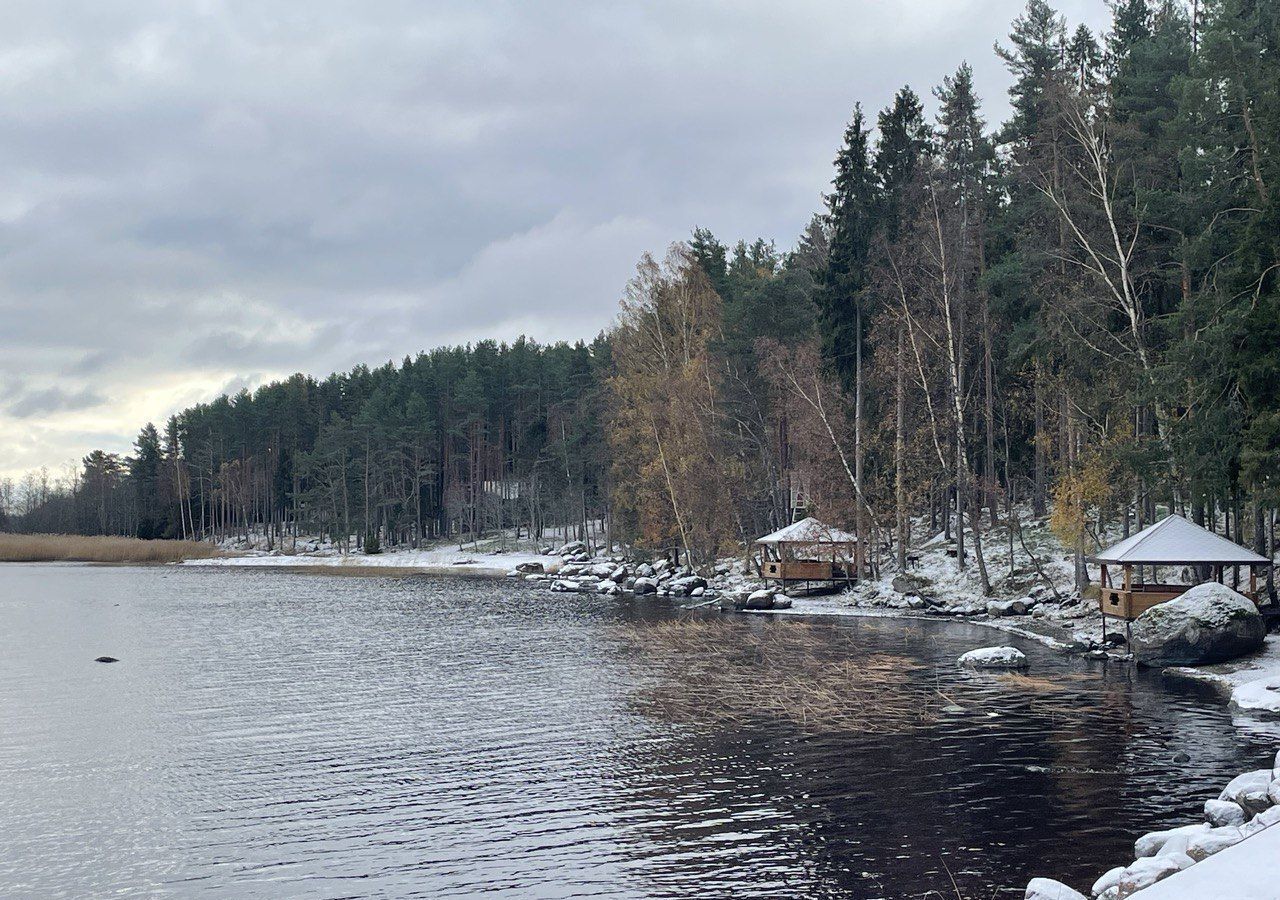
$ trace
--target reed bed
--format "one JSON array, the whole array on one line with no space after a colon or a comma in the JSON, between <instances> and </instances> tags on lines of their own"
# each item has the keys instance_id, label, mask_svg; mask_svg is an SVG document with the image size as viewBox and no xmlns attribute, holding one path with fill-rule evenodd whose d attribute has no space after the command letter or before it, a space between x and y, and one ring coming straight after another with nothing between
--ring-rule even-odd
<instances>
[{"instance_id":1,"label":"reed bed","mask_svg":"<svg viewBox=\"0 0 1280 900\"><path fill-rule=\"evenodd\" d=\"M783 721L809 734L841 732L897 733L932 722L940 701L938 694L912 675L909 663L897 656L865 653L846 629L792 622L758 627L706 619L685 619L672 622L621 627L618 632L628 652L643 660L656 676L656 681L636 691L631 698L636 709L645 715L692 727L732 727L772 721Z\"/></svg>"},{"instance_id":2,"label":"reed bed","mask_svg":"<svg viewBox=\"0 0 1280 900\"><path fill-rule=\"evenodd\" d=\"M218 549L209 543L173 540L144 540L127 537L0 533L0 562L35 562L70 561L108 563L168 563L194 558L206 558L218 555Z\"/></svg>"}]
</instances>

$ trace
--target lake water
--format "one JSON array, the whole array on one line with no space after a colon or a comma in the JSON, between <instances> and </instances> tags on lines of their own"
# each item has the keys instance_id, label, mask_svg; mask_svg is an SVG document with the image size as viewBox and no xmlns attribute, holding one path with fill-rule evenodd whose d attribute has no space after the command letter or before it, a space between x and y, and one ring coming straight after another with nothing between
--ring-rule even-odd
<instances>
[{"instance_id":1,"label":"lake water","mask_svg":"<svg viewBox=\"0 0 1280 900\"><path fill-rule=\"evenodd\" d=\"M674 612L668 602L549 594L504 581L376 578L158 568L0 565L0 896L461 897L754 897L951 898L1016 897L1036 873L1087 886L1102 870L1131 858L1131 842L1143 831L1189 821L1228 778L1269 761L1274 743L1236 728L1221 702L1161 685L1159 676L1067 657L972 625L868 619L804 620ZM835 727L770 713L728 721L719 713L788 684L751 677L750 660L732 674L733 692L679 685L686 674L644 644L670 621L695 622L715 623L709 639L732 642L805 634L792 675L820 683L825 660L876 661L878 683L921 712L887 727ZM1033 661L1030 679L1005 679L959 672L954 661L966 649L1006 641L1022 647ZM686 702L670 716L652 701L675 684Z\"/></svg>"}]
</instances>

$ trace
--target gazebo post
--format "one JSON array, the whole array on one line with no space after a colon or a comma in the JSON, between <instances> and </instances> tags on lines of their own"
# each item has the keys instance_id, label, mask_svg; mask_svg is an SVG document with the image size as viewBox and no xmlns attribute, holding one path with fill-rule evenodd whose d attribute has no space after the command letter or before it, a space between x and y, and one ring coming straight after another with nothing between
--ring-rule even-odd
<instances>
[{"instance_id":1,"label":"gazebo post","mask_svg":"<svg viewBox=\"0 0 1280 900\"><path fill-rule=\"evenodd\" d=\"M1257 579L1256 566L1250 564L1249 569L1249 586L1250 598L1257 604Z\"/></svg>"}]
</instances>

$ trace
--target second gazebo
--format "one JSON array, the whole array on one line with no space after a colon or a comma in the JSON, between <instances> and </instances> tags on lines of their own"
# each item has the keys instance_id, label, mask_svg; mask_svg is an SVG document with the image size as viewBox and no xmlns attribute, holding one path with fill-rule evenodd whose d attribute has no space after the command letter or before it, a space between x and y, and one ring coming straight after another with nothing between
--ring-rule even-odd
<instances>
[{"instance_id":1,"label":"second gazebo","mask_svg":"<svg viewBox=\"0 0 1280 900\"><path fill-rule=\"evenodd\" d=\"M1205 573L1211 579L1223 582L1225 570L1233 570L1233 587L1257 603L1257 570L1271 565L1271 560L1201 527L1178 515L1173 514L1091 557L1090 561L1101 566L1100 608L1103 616L1131 621L1153 606L1172 599L1185 592L1191 585L1160 581L1159 568L1188 567ZM1249 574L1248 588L1240 585L1240 567L1247 567ZM1117 567L1121 572L1120 585L1115 584L1114 574Z\"/></svg>"},{"instance_id":2,"label":"second gazebo","mask_svg":"<svg viewBox=\"0 0 1280 900\"><path fill-rule=\"evenodd\" d=\"M793 582L849 583L857 578L859 556L857 536L827 525L810 516L756 540L758 572L763 579L777 581L784 585Z\"/></svg>"}]
</instances>

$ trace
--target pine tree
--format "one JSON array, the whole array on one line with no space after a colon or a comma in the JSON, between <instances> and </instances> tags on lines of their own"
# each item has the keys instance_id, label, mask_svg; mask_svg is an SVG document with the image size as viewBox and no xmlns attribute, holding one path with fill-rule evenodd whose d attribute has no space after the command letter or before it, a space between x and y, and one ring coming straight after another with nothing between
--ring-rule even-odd
<instances>
[{"instance_id":1,"label":"pine tree","mask_svg":"<svg viewBox=\"0 0 1280 900\"><path fill-rule=\"evenodd\" d=\"M869 136L860 105L845 132L843 145L835 161L834 191L825 197L831 231L827 268L819 296L822 322L823 352L847 391L854 391L858 358L864 336L862 315L869 254L874 230L877 195L875 174L871 166Z\"/></svg>"}]
</instances>

